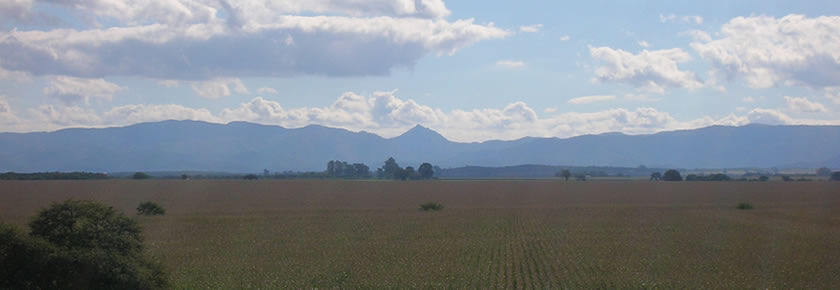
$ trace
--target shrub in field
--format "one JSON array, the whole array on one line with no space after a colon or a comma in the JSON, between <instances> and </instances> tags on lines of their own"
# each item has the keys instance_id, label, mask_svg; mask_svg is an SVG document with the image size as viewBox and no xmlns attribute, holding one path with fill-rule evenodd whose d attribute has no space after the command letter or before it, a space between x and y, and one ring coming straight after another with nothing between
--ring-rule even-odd
<instances>
[{"instance_id":1,"label":"shrub in field","mask_svg":"<svg viewBox=\"0 0 840 290\"><path fill-rule=\"evenodd\" d=\"M165 209L156 203L147 201L148 202L143 202L136 208L138 216L139 215L161 215L165 214Z\"/></svg>"},{"instance_id":2,"label":"shrub in field","mask_svg":"<svg viewBox=\"0 0 840 290\"><path fill-rule=\"evenodd\" d=\"M750 204L745 202L741 202L735 207L738 209L742 210L746 210L753 209L753 206Z\"/></svg>"},{"instance_id":3,"label":"shrub in field","mask_svg":"<svg viewBox=\"0 0 840 290\"><path fill-rule=\"evenodd\" d=\"M769 179L769 177L762 175L761 177L760 175L759 181L764 182L768 181Z\"/></svg>"},{"instance_id":4,"label":"shrub in field","mask_svg":"<svg viewBox=\"0 0 840 290\"><path fill-rule=\"evenodd\" d=\"M151 177L147 174L142 172L137 172L131 177L134 179L139 179L137 180L144 179L148 179Z\"/></svg>"},{"instance_id":5,"label":"shrub in field","mask_svg":"<svg viewBox=\"0 0 840 290\"><path fill-rule=\"evenodd\" d=\"M426 203L420 204L420 209L424 211L438 211L443 210L444 206L442 204L435 202L428 202Z\"/></svg>"},{"instance_id":6,"label":"shrub in field","mask_svg":"<svg viewBox=\"0 0 840 290\"><path fill-rule=\"evenodd\" d=\"M16 265L12 267L0 267L0 288L6 289L163 289L167 287L166 276L160 265L147 260L143 255L143 247L139 225L133 220L126 217L112 208L95 202L71 200L55 204L40 212L29 225L30 231L29 236L12 226L0 225L0 265Z\"/></svg>"}]
</instances>

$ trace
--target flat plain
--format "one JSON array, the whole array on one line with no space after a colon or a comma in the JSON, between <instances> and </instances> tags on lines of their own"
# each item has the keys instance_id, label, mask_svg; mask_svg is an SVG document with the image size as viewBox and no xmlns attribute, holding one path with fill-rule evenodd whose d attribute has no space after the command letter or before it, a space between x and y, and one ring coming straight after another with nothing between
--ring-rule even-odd
<instances>
[{"instance_id":1,"label":"flat plain","mask_svg":"<svg viewBox=\"0 0 840 290\"><path fill-rule=\"evenodd\" d=\"M0 221L23 226L43 207L68 198L98 200L134 216L136 206L143 201L155 201L168 210L165 216L136 217L143 227L147 252L168 269L173 287L181 289L214 288L694 288L833 288L840 284L840 182L670 182L622 181L567 182L544 180L437 181L407 182L304 180L275 181L207 180L111 180L103 181L0 181ZM441 202L446 208L438 212L420 212L418 204L430 201ZM751 202L753 210L736 210L738 202Z\"/></svg>"}]
</instances>

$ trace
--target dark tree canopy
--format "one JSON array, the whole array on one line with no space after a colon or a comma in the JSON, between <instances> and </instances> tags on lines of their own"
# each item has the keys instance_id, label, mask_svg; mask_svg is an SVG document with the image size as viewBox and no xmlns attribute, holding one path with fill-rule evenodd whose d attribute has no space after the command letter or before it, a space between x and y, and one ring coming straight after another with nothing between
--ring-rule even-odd
<instances>
[{"instance_id":1,"label":"dark tree canopy","mask_svg":"<svg viewBox=\"0 0 840 290\"><path fill-rule=\"evenodd\" d=\"M328 177L339 178L369 178L371 175L369 167L367 165L360 163L348 164L347 162L335 160L336 161L329 161L327 165L326 174Z\"/></svg>"},{"instance_id":2,"label":"dark tree canopy","mask_svg":"<svg viewBox=\"0 0 840 290\"><path fill-rule=\"evenodd\" d=\"M393 157L389 157L384 163L382 168L384 173L384 178L389 179L403 179L403 170L397 163Z\"/></svg>"},{"instance_id":3,"label":"dark tree canopy","mask_svg":"<svg viewBox=\"0 0 840 290\"><path fill-rule=\"evenodd\" d=\"M683 179L679 171L678 171L674 169L670 169L666 171L665 172L662 177L662 180L667 181L682 181Z\"/></svg>"},{"instance_id":4,"label":"dark tree canopy","mask_svg":"<svg viewBox=\"0 0 840 290\"><path fill-rule=\"evenodd\" d=\"M71 200L54 204L40 212L30 224L29 236L14 227L0 224L0 266L0 289L165 289L167 285L165 274L160 265L146 260L143 256L143 246L139 227L135 221L107 206L90 201ZM15 265L15 267L5 267L5 265Z\"/></svg>"},{"instance_id":5,"label":"dark tree canopy","mask_svg":"<svg viewBox=\"0 0 840 290\"><path fill-rule=\"evenodd\" d=\"M836 171L831 174L831 180L836 181L840 181L840 171Z\"/></svg>"},{"instance_id":6,"label":"dark tree canopy","mask_svg":"<svg viewBox=\"0 0 840 290\"><path fill-rule=\"evenodd\" d=\"M134 179L149 179L150 177L149 175L143 172L137 172L131 177Z\"/></svg>"},{"instance_id":7,"label":"dark tree canopy","mask_svg":"<svg viewBox=\"0 0 840 290\"><path fill-rule=\"evenodd\" d=\"M429 163L423 163L419 166L418 171L420 175L422 179L429 179L433 178L434 174L434 170L432 165Z\"/></svg>"}]
</instances>

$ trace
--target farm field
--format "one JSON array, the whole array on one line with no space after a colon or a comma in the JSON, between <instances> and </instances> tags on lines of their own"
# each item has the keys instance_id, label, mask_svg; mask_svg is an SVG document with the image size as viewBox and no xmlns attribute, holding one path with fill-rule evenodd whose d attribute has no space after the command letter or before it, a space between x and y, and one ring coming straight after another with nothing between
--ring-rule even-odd
<instances>
[{"instance_id":1,"label":"farm field","mask_svg":"<svg viewBox=\"0 0 840 290\"><path fill-rule=\"evenodd\" d=\"M393 182L370 181L108 180L100 181L0 181L0 221L23 226L41 207L69 198L99 200L134 217L134 208L142 201L155 201L168 210L165 216L137 217L143 227L147 252L167 267L173 287L181 289L212 288L617 288L835 288L840 282L840 182L679 182L613 181L567 182L542 180L520 181L516 180ZM418 203L437 201L447 207L441 212L419 212ZM738 211L734 206L743 201L751 203L756 209Z\"/></svg>"}]
</instances>

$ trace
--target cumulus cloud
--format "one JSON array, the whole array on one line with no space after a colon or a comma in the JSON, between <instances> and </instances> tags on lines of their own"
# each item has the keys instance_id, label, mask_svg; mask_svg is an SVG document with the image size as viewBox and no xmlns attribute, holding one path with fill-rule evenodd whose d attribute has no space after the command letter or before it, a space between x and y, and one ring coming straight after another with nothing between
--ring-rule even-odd
<instances>
[{"instance_id":1,"label":"cumulus cloud","mask_svg":"<svg viewBox=\"0 0 840 290\"><path fill-rule=\"evenodd\" d=\"M271 94L276 94L278 93L276 89L269 87L262 87L257 90L257 93L262 95Z\"/></svg>"},{"instance_id":2,"label":"cumulus cloud","mask_svg":"<svg viewBox=\"0 0 840 290\"><path fill-rule=\"evenodd\" d=\"M543 27L543 24L533 24L535 25L520 26L520 32L536 33L537 32Z\"/></svg>"},{"instance_id":3,"label":"cumulus cloud","mask_svg":"<svg viewBox=\"0 0 840 290\"><path fill-rule=\"evenodd\" d=\"M616 99L617 98L613 95L595 95L591 96L585 96L573 98L569 100L568 101L569 104L587 104L596 102L611 101Z\"/></svg>"},{"instance_id":4,"label":"cumulus cloud","mask_svg":"<svg viewBox=\"0 0 840 290\"><path fill-rule=\"evenodd\" d=\"M204 98L215 99L225 96L229 96L231 93L230 87L233 87L233 91L239 94L243 94L248 93L248 89L240 79L236 78L219 78L214 80L193 82L192 89L195 94Z\"/></svg>"},{"instance_id":5,"label":"cumulus cloud","mask_svg":"<svg viewBox=\"0 0 840 290\"><path fill-rule=\"evenodd\" d=\"M202 108L192 108L174 104L118 106L100 113L86 107L44 105L28 110L25 116L19 115L12 118L3 118L11 111L7 103L0 99L0 131L12 131L52 130L69 127L103 127L164 120L197 120L218 123L244 121L295 128L315 124L357 131L363 130L387 137L397 136L417 124L432 128L452 140L467 142L500 139L510 140L528 136L547 137L564 137L611 132L621 132L629 134L641 134L680 129L689 129L714 125L743 125L751 123L778 124L840 124L837 120L796 119L776 110L755 108L740 116L733 115L717 118L707 116L692 120L678 120L669 113L648 107L641 107L633 109L615 108L590 112L562 112L557 108L545 109L547 116L541 117L525 102L515 102L499 108L458 109L447 111L421 104L411 99L403 99L396 96L397 90L364 95L348 92L340 96L332 104L322 107L286 107L276 101L257 96L247 102L215 112Z\"/></svg>"},{"instance_id":6,"label":"cumulus cloud","mask_svg":"<svg viewBox=\"0 0 840 290\"><path fill-rule=\"evenodd\" d=\"M794 112L801 113L811 113L826 112L828 111L825 106L819 103L813 102L803 97L797 97L783 96L788 109Z\"/></svg>"},{"instance_id":7,"label":"cumulus cloud","mask_svg":"<svg viewBox=\"0 0 840 290\"><path fill-rule=\"evenodd\" d=\"M88 105L91 98L97 98L103 100L111 100L113 95L126 88L113 83L108 82L103 79L88 79L63 76L59 76L51 79L48 86L42 90L44 94L58 99L67 105L76 104L81 104Z\"/></svg>"},{"instance_id":8,"label":"cumulus cloud","mask_svg":"<svg viewBox=\"0 0 840 290\"><path fill-rule=\"evenodd\" d=\"M686 15L680 16L672 13L670 14L660 14L659 16L660 22L665 23L691 23L699 25L703 23L703 17L695 15Z\"/></svg>"},{"instance_id":9,"label":"cumulus cloud","mask_svg":"<svg viewBox=\"0 0 840 290\"><path fill-rule=\"evenodd\" d=\"M825 97L832 101L832 102L836 104L840 104L840 87L827 87L829 88L825 88Z\"/></svg>"},{"instance_id":10,"label":"cumulus cloud","mask_svg":"<svg viewBox=\"0 0 840 290\"><path fill-rule=\"evenodd\" d=\"M128 1L83 0L47 2L40 6L58 5L73 12L66 15L78 15L78 19L69 20L89 24L78 29L22 30L0 31L0 68L38 75L62 75L90 78L113 76L138 76L156 79L203 80L232 76L281 77L300 75L349 76L386 75L396 68L411 67L420 58L429 54L453 54L459 50L482 40L507 37L510 32L488 24L476 24L473 19L447 20L448 10L441 0L365 1L342 0L298 1L272 1L262 0L243 2L175 0L171 1Z\"/></svg>"},{"instance_id":11,"label":"cumulus cloud","mask_svg":"<svg viewBox=\"0 0 840 290\"><path fill-rule=\"evenodd\" d=\"M501 60L496 62L496 65L500 67L509 68L517 68L525 66L525 64L523 61L509 60Z\"/></svg>"},{"instance_id":12,"label":"cumulus cloud","mask_svg":"<svg viewBox=\"0 0 840 290\"><path fill-rule=\"evenodd\" d=\"M682 88L695 89L704 86L697 78L694 72L681 70L677 65L692 60L691 56L680 48L657 50L643 50L636 55L621 49L613 49L609 47L589 47L592 58L600 62L600 66L595 69L595 80L602 82L622 82L630 84L645 91L655 93L664 93L666 88Z\"/></svg>"},{"instance_id":13,"label":"cumulus cloud","mask_svg":"<svg viewBox=\"0 0 840 290\"><path fill-rule=\"evenodd\" d=\"M742 77L751 88L767 88L781 85L803 85L815 88L821 88L840 85L840 37L840 16L824 16L813 18L793 14L780 18L765 16L737 17L731 20L721 28L718 39L698 40L691 45L701 56L729 78Z\"/></svg>"}]
</instances>

